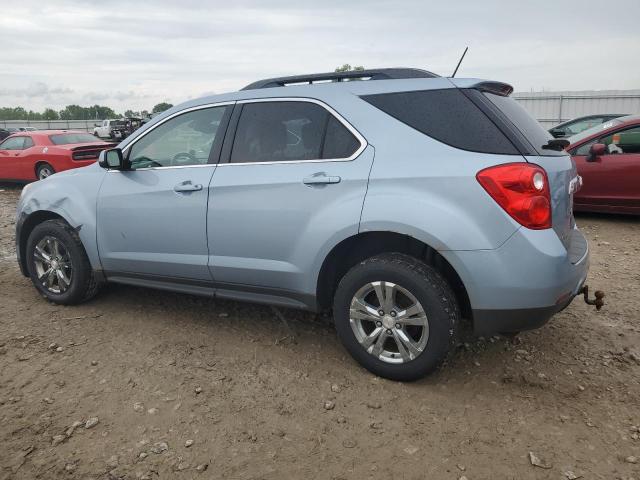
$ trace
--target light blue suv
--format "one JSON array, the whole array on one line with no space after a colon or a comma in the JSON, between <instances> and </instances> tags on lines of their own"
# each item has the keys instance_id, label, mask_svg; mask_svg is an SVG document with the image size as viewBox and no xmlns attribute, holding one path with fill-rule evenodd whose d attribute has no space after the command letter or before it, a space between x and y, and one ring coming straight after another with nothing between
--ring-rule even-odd
<instances>
[{"instance_id":1,"label":"light blue suv","mask_svg":"<svg viewBox=\"0 0 640 480\"><path fill-rule=\"evenodd\" d=\"M566 141L554 139L509 96L513 89L504 83L442 77L416 69L386 69L269 79L257 82L237 92L190 101L159 115L89 167L63 172L25 187L17 211L17 251L21 270L44 296L55 303L74 304L91 298L104 281L317 311L332 309L338 336L355 359L378 376L410 381L431 372L443 361L454 344L462 319L469 320L478 334L519 331L540 326L581 292L588 272L588 245L573 221L572 196L581 183L571 158L562 149Z\"/></svg>"}]
</instances>

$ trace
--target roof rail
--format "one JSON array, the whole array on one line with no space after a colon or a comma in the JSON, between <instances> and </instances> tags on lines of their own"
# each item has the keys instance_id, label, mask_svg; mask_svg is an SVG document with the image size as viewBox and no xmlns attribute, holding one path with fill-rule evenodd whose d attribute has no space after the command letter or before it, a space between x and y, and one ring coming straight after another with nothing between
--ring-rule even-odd
<instances>
[{"instance_id":1,"label":"roof rail","mask_svg":"<svg viewBox=\"0 0 640 480\"><path fill-rule=\"evenodd\" d=\"M253 82L240 90L246 90L279 87L295 84L312 84L318 82L339 82L353 80L353 79L370 80L405 79L414 78L434 78L439 76L431 72L419 69L409 68L387 68L383 69L358 70L343 72L332 72L293 76L265 79Z\"/></svg>"}]
</instances>

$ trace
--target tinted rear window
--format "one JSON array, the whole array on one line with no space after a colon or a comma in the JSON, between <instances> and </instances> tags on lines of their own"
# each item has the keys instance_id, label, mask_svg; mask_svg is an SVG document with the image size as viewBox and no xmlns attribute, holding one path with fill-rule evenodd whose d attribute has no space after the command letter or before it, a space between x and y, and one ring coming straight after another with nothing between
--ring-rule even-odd
<instances>
[{"instance_id":1,"label":"tinted rear window","mask_svg":"<svg viewBox=\"0 0 640 480\"><path fill-rule=\"evenodd\" d=\"M541 126L539 122L532 117L521 105L512 98L484 92L484 96L494 105L499 109L502 113L520 132L532 146L537 154L542 156L567 155L565 151L556 151L542 148L547 142L553 138L550 133Z\"/></svg>"},{"instance_id":2,"label":"tinted rear window","mask_svg":"<svg viewBox=\"0 0 640 480\"><path fill-rule=\"evenodd\" d=\"M518 155L516 148L488 117L458 89L434 90L403 92L362 96L364 100L400 121L430 137L456 148L475 152Z\"/></svg>"},{"instance_id":3,"label":"tinted rear window","mask_svg":"<svg viewBox=\"0 0 640 480\"><path fill-rule=\"evenodd\" d=\"M61 145L83 143L88 143L101 142L103 141L91 134L85 133L69 133L67 134L50 135L49 138L54 145Z\"/></svg>"}]
</instances>

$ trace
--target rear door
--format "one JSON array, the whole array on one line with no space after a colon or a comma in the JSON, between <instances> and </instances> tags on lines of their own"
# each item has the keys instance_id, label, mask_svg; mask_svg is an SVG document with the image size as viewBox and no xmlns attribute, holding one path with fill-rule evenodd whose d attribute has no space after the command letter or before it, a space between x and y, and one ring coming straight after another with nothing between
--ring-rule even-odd
<instances>
[{"instance_id":1,"label":"rear door","mask_svg":"<svg viewBox=\"0 0 640 480\"><path fill-rule=\"evenodd\" d=\"M335 112L322 103L308 99L270 99L238 102L230 128L236 123L235 135L229 135L233 142L225 143L223 157L228 161L219 165L212 179L208 215L209 265L221 296L227 286L234 290L247 286L271 288L293 292L309 291L308 273L322 248L333 237L356 234L369 173L373 159L373 147L367 147L364 138Z\"/></svg>"}]
</instances>

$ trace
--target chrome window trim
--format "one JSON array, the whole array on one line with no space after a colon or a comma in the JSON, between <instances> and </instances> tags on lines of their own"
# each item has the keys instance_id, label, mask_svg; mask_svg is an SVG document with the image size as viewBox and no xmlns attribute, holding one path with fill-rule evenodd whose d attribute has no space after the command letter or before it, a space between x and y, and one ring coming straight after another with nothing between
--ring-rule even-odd
<instances>
[{"instance_id":1,"label":"chrome window trim","mask_svg":"<svg viewBox=\"0 0 640 480\"><path fill-rule=\"evenodd\" d=\"M360 155L367 147L368 143L364 136L335 110L327 104L317 99L306 97L268 97L255 99L237 100L237 104L255 103L278 102L304 102L317 104L326 110L332 115L351 133L356 137L360 144L359 148L350 156L346 158L322 159L295 160L286 160L262 162L234 162L219 163L218 167L257 165L286 164L314 163L335 162L343 162L352 161Z\"/></svg>"},{"instance_id":2,"label":"chrome window trim","mask_svg":"<svg viewBox=\"0 0 640 480\"><path fill-rule=\"evenodd\" d=\"M326 159L292 160L287 160L264 162L212 163L190 165L174 166L148 167L130 170L134 171L161 170L173 169L236 166L282 164L316 163L333 162L343 162L352 161L360 155L367 147L368 143L364 136L357 130L333 108L327 104L317 99L306 97L268 97L264 98L249 99L234 101L229 101L200 105L181 110L167 117L151 127L137 137L121 151L124 155L141 139L156 128L168 121L180 115L194 111L209 108L239 104L273 102L304 102L317 104L326 110L332 115L351 133L356 137L360 145L352 155L346 158ZM120 172L120 170L106 170L109 172Z\"/></svg>"}]
</instances>

